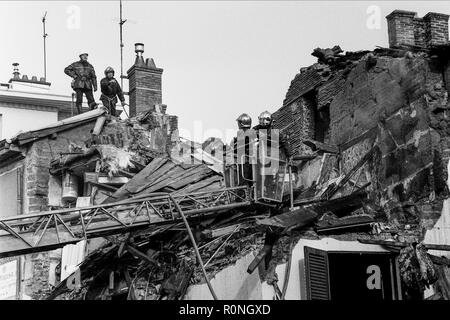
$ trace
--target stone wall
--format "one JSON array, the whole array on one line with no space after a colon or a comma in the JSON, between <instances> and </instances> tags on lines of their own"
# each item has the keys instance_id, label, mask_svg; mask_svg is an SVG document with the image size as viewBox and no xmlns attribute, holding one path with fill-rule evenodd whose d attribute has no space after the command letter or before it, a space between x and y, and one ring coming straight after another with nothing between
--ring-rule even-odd
<instances>
[{"instance_id":1,"label":"stone wall","mask_svg":"<svg viewBox=\"0 0 450 320\"><path fill-rule=\"evenodd\" d=\"M343 173L348 172L367 152L376 143L379 147L379 153L361 169L363 178L359 182L371 181L371 186L367 189L372 191L372 197L383 207L389 221L402 227L413 224L417 229L417 237L421 234L421 228L430 229L439 218L442 210L442 200L448 193L445 182L447 178L446 169L449 158L449 147L450 131L446 120L448 116L446 108L448 95L443 82L443 66L421 55L410 58L377 57L377 65L368 69L363 59L349 74L344 90L335 97L330 106L332 142L342 147L341 168Z\"/></svg>"}]
</instances>

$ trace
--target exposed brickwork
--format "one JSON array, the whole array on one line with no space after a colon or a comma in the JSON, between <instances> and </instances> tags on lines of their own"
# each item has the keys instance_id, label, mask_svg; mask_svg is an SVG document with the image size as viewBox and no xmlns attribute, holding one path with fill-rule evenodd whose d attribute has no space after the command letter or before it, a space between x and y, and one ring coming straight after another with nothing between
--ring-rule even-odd
<instances>
[{"instance_id":1,"label":"exposed brickwork","mask_svg":"<svg viewBox=\"0 0 450 320\"><path fill-rule=\"evenodd\" d=\"M273 114L274 123L274 127L290 137L291 151L292 149L294 156L311 149L302 143L302 139L307 138L314 139L315 130L314 125L314 113L316 107L314 100L302 97L296 101L280 109Z\"/></svg>"},{"instance_id":2,"label":"exposed brickwork","mask_svg":"<svg viewBox=\"0 0 450 320\"><path fill-rule=\"evenodd\" d=\"M33 212L44 211L48 209L48 197L49 179L50 175L49 170L50 161L58 157L61 152L69 152L69 147L71 143L81 146L83 146L85 141L91 136L91 131L94 127L95 121L87 124L65 131L59 133L56 139L47 138L39 140L30 145L26 151L25 168L25 181L24 192L25 196L24 207L24 213L29 213Z\"/></svg>"},{"instance_id":3,"label":"exposed brickwork","mask_svg":"<svg viewBox=\"0 0 450 320\"><path fill-rule=\"evenodd\" d=\"M338 94L344 88L345 80L340 72L334 76L332 80L328 81L317 89L317 106L319 110L325 106L329 105L337 93Z\"/></svg>"},{"instance_id":4,"label":"exposed brickwork","mask_svg":"<svg viewBox=\"0 0 450 320\"><path fill-rule=\"evenodd\" d=\"M388 23L389 45L391 47L404 46L414 46L427 47L439 45L448 44L449 40L448 23L449 16L445 14L435 13L431 12L427 14L422 18L417 17L417 13L413 12L400 10L395 10L386 17Z\"/></svg>"},{"instance_id":5,"label":"exposed brickwork","mask_svg":"<svg viewBox=\"0 0 450 320\"><path fill-rule=\"evenodd\" d=\"M128 70L129 86L130 108L130 117L135 116L137 113L151 110L155 110L155 105L162 103L162 74L163 70L164 69L134 66Z\"/></svg>"},{"instance_id":6,"label":"exposed brickwork","mask_svg":"<svg viewBox=\"0 0 450 320\"><path fill-rule=\"evenodd\" d=\"M449 16L444 14L434 13L431 12L424 16L423 19L426 25L425 40L428 46L437 45L441 45L449 43L449 37L448 24Z\"/></svg>"},{"instance_id":7,"label":"exposed brickwork","mask_svg":"<svg viewBox=\"0 0 450 320\"><path fill-rule=\"evenodd\" d=\"M318 71L314 68L309 68L309 69L297 74L291 82L290 86L287 92L284 100L283 105L286 105L291 103L302 95L310 91L322 82L322 77Z\"/></svg>"},{"instance_id":8,"label":"exposed brickwork","mask_svg":"<svg viewBox=\"0 0 450 320\"><path fill-rule=\"evenodd\" d=\"M400 45L415 45L415 37L414 26L416 19L414 19L417 13L413 12L400 10L395 10L390 14L386 17L388 24L389 46L392 47Z\"/></svg>"},{"instance_id":9,"label":"exposed brickwork","mask_svg":"<svg viewBox=\"0 0 450 320\"><path fill-rule=\"evenodd\" d=\"M24 286L24 293L29 296L34 300L38 300L43 299L51 292L52 288L48 281L49 277L50 263L50 257L48 252L44 252L42 253L33 254L25 256L26 261L28 260L31 267L31 273L25 281Z\"/></svg>"}]
</instances>

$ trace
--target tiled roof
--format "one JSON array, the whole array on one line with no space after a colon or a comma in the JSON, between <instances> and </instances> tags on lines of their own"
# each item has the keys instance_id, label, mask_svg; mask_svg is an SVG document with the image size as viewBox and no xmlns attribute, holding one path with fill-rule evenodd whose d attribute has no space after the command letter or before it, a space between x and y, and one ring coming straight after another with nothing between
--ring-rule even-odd
<instances>
[{"instance_id":1,"label":"tiled roof","mask_svg":"<svg viewBox=\"0 0 450 320\"><path fill-rule=\"evenodd\" d=\"M335 96L344 88L345 79L342 77L342 73L335 75L332 79L328 81L321 86L317 88L317 106L319 110L323 107L330 103Z\"/></svg>"},{"instance_id":2,"label":"tiled roof","mask_svg":"<svg viewBox=\"0 0 450 320\"><path fill-rule=\"evenodd\" d=\"M302 73L297 74L291 82L290 86L288 90L285 98L283 102L283 106L285 106L296 100L298 98L313 89L321 83L323 78L319 72L314 68L310 68Z\"/></svg>"}]
</instances>

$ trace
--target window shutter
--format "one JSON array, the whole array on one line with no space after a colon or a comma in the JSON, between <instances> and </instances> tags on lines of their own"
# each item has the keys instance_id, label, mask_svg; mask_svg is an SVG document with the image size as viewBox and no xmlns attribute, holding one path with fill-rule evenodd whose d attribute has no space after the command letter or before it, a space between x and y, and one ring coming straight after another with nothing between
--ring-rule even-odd
<instances>
[{"instance_id":1,"label":"window shutter","mask_svg":"<svg viewBox=\"0 0 450 320\"><path fill-rule=\"evenodd\" d=\"M307 300L331 300L330 291L329 271L328 262L328 256L326 251L320 250L305 246L304 248L305 258L306 287L307 295Z\"/></svg>"}]
</instances>

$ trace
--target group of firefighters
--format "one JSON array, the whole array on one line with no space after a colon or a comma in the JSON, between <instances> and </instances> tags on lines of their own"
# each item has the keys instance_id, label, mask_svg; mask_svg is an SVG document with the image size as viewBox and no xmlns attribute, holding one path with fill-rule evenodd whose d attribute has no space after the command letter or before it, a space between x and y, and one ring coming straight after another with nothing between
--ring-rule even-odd
<instances>
[{"instance_id":1,"label":"group of firefighters","mask_svg":"<svg viewBox=\"0 0 450 320\"><path fill-rule=\"evenodd\" d=\"M76 106L78 114L82 114L82 109L83 93L86 97L91 110L97 107L93 94L97 89L97 79L94 68L88 61L88 53L79 54L80 60L73 63L64 69L65 74L73 78L71 85L76 95ZM105 76L100 82L101 90L100 100L112 116L117 116L116 105L119 99L123 107L126 105L122 89L117 81L114 77L114 69L111 67L107 67L104 72ZM259 124L252 128L256 133L256 138L259 139L259 134L260 130L265 130L269 141L270 142L272 136L271 131L273 120L270 112L264 111L258 116ZM248 114L244 113L237 118L239 130L247 131L251 128L252 120ZM290 149L288 145L289 140L283 134L279 133L279 146L287 156L290 156ZM234 142L237 147L237 137Z\"/></svg>"},{"instance_id":2,"label":"group of firefighters","mask_svg":"<svg viewBox=\"0 0 450 320\"><path fill-rule=\"evenodd\" d=\"M76 106L78 114L82 113L83 94L85 95L88 102L88 107L92 110L97 107L93 94L93 92L97 91L97 79L94 68L88 61L88 53L79 54L80 60L73 63L64 69L65 74L73 78L71 85L76 95ZM101 93L100 99L111 115L117 116L116 104L120 99L122 106L126 105L122 89L117 81L114 77L114 69L111 67L107 67L104 72L106 76L100 81Z\"/></svg>"}]
</instances>

